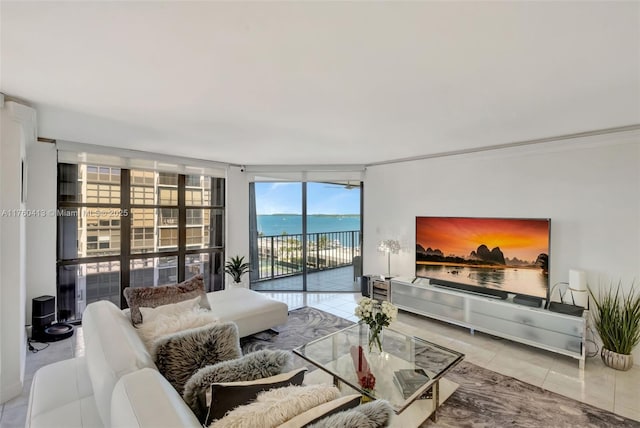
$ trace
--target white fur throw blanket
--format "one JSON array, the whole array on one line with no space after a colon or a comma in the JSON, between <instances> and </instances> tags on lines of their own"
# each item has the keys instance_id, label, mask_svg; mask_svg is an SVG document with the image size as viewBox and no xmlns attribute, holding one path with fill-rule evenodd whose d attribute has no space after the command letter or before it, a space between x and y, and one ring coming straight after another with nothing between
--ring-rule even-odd
<instances>
[{"instance_id":1,"label":"white fur throw blanket","mask_svg":"<svg viewBox=\"0 0 640 428\"><path fill-rule=\"evenodd\" d=\"M318 384L306 386L292 386L276 388L260 393L254 402L239 407L227 413L224 417L213 422L208 428L251 428L258 427L265 428L276 427L297 415L326 402L336 399L340 395L338 390L335 386Z\"/></svg>"},{"instance_id":2,"label":"white fur throw blanket","mask_svg":"<svg viewBox=\"0 0 640 428\"><path fill-rule=\"evenodd\" d=\"M169 315L159 314L152 319L146 320L141 324L138 325L137 331L139 335L149 351L152 352L154 348L153 344L158 339L164 336L172 334L189 329L200 327L220 321L211 311L198 309L185 311Z\"/></svg>"}]
</instances>

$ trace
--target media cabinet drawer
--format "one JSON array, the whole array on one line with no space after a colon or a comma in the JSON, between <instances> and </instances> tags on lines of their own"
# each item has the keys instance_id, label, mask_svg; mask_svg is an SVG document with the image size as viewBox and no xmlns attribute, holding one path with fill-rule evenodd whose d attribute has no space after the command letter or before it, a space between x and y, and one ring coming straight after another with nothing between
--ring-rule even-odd
<instances>
[{"instance_id":1,"label":"media cabinet drawer","mask_svg":"<svg viewBox=\"0 0 640 428\"><path fill-rule=\"evenodd\" d=\"M456 296L438 294L434 294L422 289L418 290L405 287L396 287L395 282L391 288L392 303L400 307L409 308L413 311L427 315L432 315L438 318L443 318L455 321L464 322L464 300L460 299Z\"/></svg>"},{"instance_id":2,"label":"media cabinet drawer","mask_svg":"<svg viewBox=\"0 0 640 428\"><path fill-rule=\"evenodd\" d=\"M402 284L394 283L392 289L392 296L403 295L413 299L421 300L436 303L458 309L463 310L465 298L460 295L446 294L440 292L414 286L409 286Z\"/></svg>"},{"instance_id":3,"label":"media cabinet drawer","mask_svg":"<svg viewBox=\"0 0 640 428\"><path fill-rule=\"evenodd\" d=\"M582 337L584 326L584 319L580 317L563 316L552 314L545 310L524 308L515 304L504 302L498 302L479 300L469 300L471 316L476 313L538 329L541 329L577 337Z\"/></svg>"},{"instance_id":4,"label":"media cabinet drawer","mask_svg":"<svg viewBox=\"0 0 640 428\"><path fill-rule=\"evenodd\" d=\"M574 335L565 334L528 325L503 319L497 318L491 315L487 315L476 313L471 313L469 321L476 328L481 331L493 332L512 337L518 340L532 343L555 349L577 354L581 353L582 340Z\"/></svg>"}]
</instances>

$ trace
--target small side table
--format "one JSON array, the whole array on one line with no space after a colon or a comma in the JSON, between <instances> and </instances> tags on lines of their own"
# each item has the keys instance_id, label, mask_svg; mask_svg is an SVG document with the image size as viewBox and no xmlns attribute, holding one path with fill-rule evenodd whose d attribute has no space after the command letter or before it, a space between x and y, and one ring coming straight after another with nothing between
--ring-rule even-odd
<instances>
[{"instance_id":1,"label":"small side table","mask_svg":"<svg viewBox=\"0 0 640 428\"><path fill-rule=\"evenodd\" d=\"M391 286L390 279L383 280L381 279L375 279L370 282L370 288L369 293L371 298L376 300L383 301L389 301L391 293Z\"/></svg>"}]
</instances>

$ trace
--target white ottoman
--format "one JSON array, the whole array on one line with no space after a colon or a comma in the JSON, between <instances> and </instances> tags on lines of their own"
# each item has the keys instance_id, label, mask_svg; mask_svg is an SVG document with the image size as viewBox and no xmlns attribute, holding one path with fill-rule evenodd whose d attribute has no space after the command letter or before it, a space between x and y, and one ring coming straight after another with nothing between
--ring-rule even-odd
<instances>
[{"instance_id":1,"label":"white ottoman","mask_svg":"<svg viewBox=\"0 0 640 428\"><path fill-rule=\"evenodd\" d=\"M207 293L208 300L214 314L219 317L221 321L231 321L237 324L240 337L245 337L268 329L286 323L288 318L288 307L285 303L272 299L252 290L244 288L228 288L230 289Z\"/></svg>"}]
</instances>

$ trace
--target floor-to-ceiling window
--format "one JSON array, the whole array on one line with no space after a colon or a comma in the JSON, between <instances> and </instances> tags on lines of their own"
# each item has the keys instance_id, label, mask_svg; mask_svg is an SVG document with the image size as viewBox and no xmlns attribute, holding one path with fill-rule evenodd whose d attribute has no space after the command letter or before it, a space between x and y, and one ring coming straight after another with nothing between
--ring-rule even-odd
<instances>
[{"instance_id":1,"label":"floor-to-ceiling window","mask_svg":"<svg viewBox=\"0 0 640 428\"><path fill-rule=\"evenodd\" d=\"M258 260L259 269L253 269L251 287L256 290L318 291L352 291L358 287L354 283L353 260L361 255L361 182L336 183L314 182L254 182L252 194L254 206L252 218L256 226L251 245L253 258Z\"/></svg>"},{"instance_id":2,"label":"floor-to-ceiling window","mask_svg":"<svg viewBox=\"0 0 640 428\"><path fill-rule=\"evenodd\" d=\"M122 291L125 287L154 286L177 283L202 272L208 290L224 289L223 274L224 248L225 182L224 178L156 171L120 168L100 165L58 163L58 212L57 291L59 318L69 320L80 319L85 306L96 300L109 300L123 307Z\"/></svg>"},{"instance_id":3,"label":"floor-to-ceiling window","mask_svg":"<svg viewBox=\"0 0 640 428\"><path fill-rule=\"evenodd\" d=\"M307 245L308 249L307 258L307 264L310 272L322 272L322 275L307 275L306 291L354 291L354 284L353 263L355 258L360 256L361 243L360 239L361 233L361 190L360 183L328 183L308 182L306 188L306 196L307 214L306 219Z\"/></svg>"}]
</instances>

